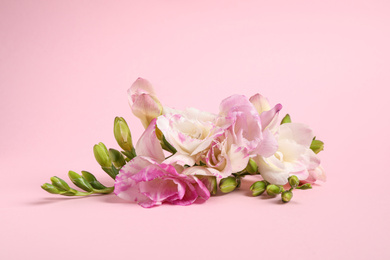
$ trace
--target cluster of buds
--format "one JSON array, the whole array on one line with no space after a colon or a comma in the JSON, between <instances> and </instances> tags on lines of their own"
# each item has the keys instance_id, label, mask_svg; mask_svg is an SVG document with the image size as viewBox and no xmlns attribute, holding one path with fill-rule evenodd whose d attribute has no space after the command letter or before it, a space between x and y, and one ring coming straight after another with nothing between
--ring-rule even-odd
<instances>
[{"instance_id":1,"label":"cluster of buds","mask_svg":"<svg viewBox=\"0 0 390 260\"><path fill-rule=\"evenodd\" d=\"M262 181L258 181L252 184L250 188L251 191L253 196L259 196L263 194L263 193L267 193L267 195L271 197L275 197L280 194L281 194L282 201L285 203L289 202L292 198L293 196L293 192L291 192L295 189L300 189L304 190L312 188L310 183L302 184L304 185L299 186L300 182L297 176L294 175L289 177L288 182L290 186L290 189L286 190L283 186L271 184L264 180Z\"/></svg>"},{"instance_id":2,"label":"cluster of buds","mask_svg":"<svg viewBox=\"0 0 390 260\"><path fill-rule=\"evenodd\" d=\"M119 172L119 171L125 164L136 156L135 150L133 146L130 130L125 120L121 117L116 117L114 121L114 135L118 144L123 150L122 152L112 148L109 149L101 142L93 146L93 151L95 159L101 167L111 178L115 179ZM81 175L73 171L69 171L68 176L74 185L83 190L84 191L79 191L72 188L65 181L60 178L55 176L50 179L52 183L46 183L41 186L46 192L67 196L85 196L93 194L105 194L112 193L115 187L107 187L100 183L93 174L83 170Z\"/></svg>"}]
</instances>

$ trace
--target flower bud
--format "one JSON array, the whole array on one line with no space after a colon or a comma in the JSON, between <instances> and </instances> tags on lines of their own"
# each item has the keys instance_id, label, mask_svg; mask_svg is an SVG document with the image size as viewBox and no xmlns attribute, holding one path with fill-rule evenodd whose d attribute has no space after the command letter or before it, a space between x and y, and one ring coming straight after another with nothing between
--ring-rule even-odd
<instances>
[{"instance_id":1,"label":"flower bud","mask_svg":"<svg viewBox=\"0 0 390 260\"><path fill-rule=\"evenodd\" d=\"M104 144L100 142L99 144L94 145L93 150L95 158L99 164L103 167L111 167L112 163L107 149L105 145Z\"/></svg>"},{"instance_id":2,"label":"flower bud","mask_svg":"<svg viewBox=\"0 0 390 260\"><path fill-rule=\"evenodd\" d=\"M290 123L291 123L291 118L289 114L285 114L287 115L282 119L281 124Z\"/></svg>"},{"instance_id":3,"label":"flower bud","mask_svg":"<svg viewBox=\"0 0 390 260\"><path fill-rule=\"evenodd\" d=\"M122 168L126 163L126 162L122 154L117 150L113 149L109 149L109 156L115 167L120 168Z\"/></svg>"},{"instance_id":4,"label":"flower bud","mask_svg":"<svg viewBox=\"0 0 390 260\"><path fill-rule=\"evenodd\" d=\"M310 189L312 189L312 187L310 183L305 183L307 184L303 184L302 186L297 187L297 189L305 190Z\"/></svg>"},{"instance_id":5,"label":"flower bud","mask_svg":"<svg viewBox=\"0 0 390 260\"><path fill-rule=\"evenodd\" d=\"M52 178L51 176L51 181L54 187L55 186L58 190L62 191L66 191L71 189L70 188L68 184L63 180L55 176L53 176Z\"/></svg>"},{"instance_id":6,"label":"flower bud","mask_svg":"<svg viewBox=\"0 0 390 260\"><path fill-rule=\"evenodd\" d=\"M59 194L63 191L60 191L58 188L51 184L47 183L46 183L42 185L41 188L50 193L55 194Z\"/></svg>"},{"instance_id":7,"label":"flower bud","mask_svg":"<svg viewBox=\"0 0 390 260\"><path fill-rule=\"evenodd\" d=\"M88 192L92 192L93 190L93 188L90 183L89 183L81 176L75 172L71 171L69 171L68 175L72 182L78 187Z\"/></svg>"},{"instance_id":8,"label":"flower bud","mask_svg":"<svg viewBox=\"0 0 390 260\"><path fill-rule=\"evenodd\" d=\"M246 171L251 174L256 174L258 171L258 167L255 161L251 158L250 158L248 162L248 164L246 168Z\"/></svg>"},{"instance_id":9,"label":"flower bud","mask_svg":"<svg viewBox=\"0 0 390 260\"><path fill-rule=\"evenodd\" d=\"M222 179L221 178L219 185L220 189L223 193L227 193L231 192L237 188L238 183L235 177L230 176Z\"/></svg>"},{"instance_id":10,"label":"flower bud","mask_svg":"<svg viewBox=\"0 0 390 260\"><path fill-rule=\"evenodd\" d=\"M254 183L253 183L250 188L251 192L252 190L252 195L254 196L258 196L262 194L266 190L267 186L267 184L263 181L258 181Z\"/></svg>"},{"instance_id":11,"label":"flower bud","mask_svg":"<svg viewBox=\"0 0 390 260\"><path fill-rule=\"evenodd\" d=\"M289 202L292 198L293 197L293 193L290 191L283 191L281 197L282 197L282 201L285 203Z\"/></svg>"},{"instance_id":12,"label":"flower bud","mask_svg":"<svg viewBox=\"0 0 390 260\"><path fill-rule=\"evenodd\" d=\"M82 175L85 180L89 183L90 183L93 188L98 190L108 188L102 184L98 181L94 175L86 171L82 171Z\"/></svg>"},{"instance_id":13,"label":"flower bud","mask_svg":"<svg viewBox=\"0 0 390 260\"><path fill-rule=\"evenodd\" d=\"M126 121L121 117L116 117L114 123L114 135L116 140L118 144L123 150L128 151L132 151L133 147L131 133Z\"/></svg>"},{"instance_id":14,"label":"flower bud","mask_svg":"<svg viewBox=\"0 0 390 260\"><path fill-rule=\"evenodd\" d=\"M291 188L296 188L299 184L299 180L297 176L293 175L292 177L291 175L288 179L289 185L290 183Z\"/></svg>"},{"instance_id":15,"label":"flower bud","mask_svg":"<svg viewBox=\"0 0 390 260\"><path fill-rule=\"evenodd\" d=\"M279 194L283 191L283 188L280 186L272 184L271 184L266 187L267 194L270 195L268 196L274 197Z\"/></svg>"}]
</instances>

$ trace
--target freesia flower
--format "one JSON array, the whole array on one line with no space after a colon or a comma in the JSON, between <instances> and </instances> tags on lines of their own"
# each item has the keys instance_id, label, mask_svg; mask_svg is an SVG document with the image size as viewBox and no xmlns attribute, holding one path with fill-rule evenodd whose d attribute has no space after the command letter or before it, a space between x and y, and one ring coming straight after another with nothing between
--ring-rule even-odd
<instances>
[{"instance_id":1,"label":"freesia flower","mask_svg":"<svg viewBox=\"0 0 390 260\"><path fill-rule=\"evenodd\" d=\"M147 128L152 120L162 114L163 108L155 93L153 88L150 82L142 78L138 78L132 85L128 91L128 97L131 108L134 115L138 117L141 121L144 127Z\"/></svg>"},{"instance_id":2,"label":"freesia flower","mask_svg":"<svg viewBox=\"0 0 390 260\"><path fill-rule=\"evenodd\" d=\"M156 136L155 129L156 123L156 119L154 119L139 140L136 147L137 156L122 168L116 178L114 194L122 198L131 201L136 202L143 207L147 208L162 204L164 202L179 205L189 205L196 201L199 197L206 200L210 197L210 193L208 189L196 176L183 174L184 168L180 163L175 164L180 158L176 161L166 161L159 141ZM197 172L195 168L194 175Z\"/></svg>"},{"instance_id":3,"label":"freesia flower","mask_svg":"<svg viewBox=\"0 0 390 260\"><path fill-rule=\"evenodd\" d=\"M313 181L314 180L325 180L325 175L320 165L320 160L314 152L309 148L314 136L313 131L305 125L297 123L287 123L280 125L278 139L278 148L274 155L268 157L258 156L255 159L262 177L267 181L273 184L280 185L285 185L288 181L288 176L295 175L301 180Z\"/></svg>"},{"instance_id":4,"label":"freesia flower","mask_svg":"<svg viewBox=\"0 0 390 260\"><path fill-rule=\"evenodd\" d=\"M255 154L259 154L263 156L269 156L275 153L278 145L274 135L267 127L273 120L275 118L282 107L279 103L270 113L264 112L260 115L253 104L243 95L234 95L223 100L220 106L220 112L219 114L220 118L228 118L233 121L228 130L233 143L242 148L247 153L251 155ZM266 115L262 119L262 115L266 113Z\"/></svg>"}]
</instances>

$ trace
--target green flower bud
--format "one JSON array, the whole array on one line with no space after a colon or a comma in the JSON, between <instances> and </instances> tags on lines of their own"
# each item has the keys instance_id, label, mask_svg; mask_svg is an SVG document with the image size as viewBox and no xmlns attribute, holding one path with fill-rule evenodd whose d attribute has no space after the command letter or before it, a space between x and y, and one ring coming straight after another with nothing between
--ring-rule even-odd
<instances>
[{"instance_id":1,"label":"green flower bud","mask_svg":"<svg viewBox=\"0 0 390 260\"><path fill-rule=\"evenodd\" d=\"M296 188L299 184L299 180L297 176L293 175L292 177L291 175L288 179L289 185L290 183L291 188Z\"/></svg>"},{"instance_id":2,"label":"green flower bud","mask_svg":"<svg viewBox=\"0 0 390 260\"><path fill-rule=\"evenodd\" d=\"M252 195L254 196L258 196L262 194L266 190L267 186L267 184L263 181L258 181L254 183L253 183L250 188L251 192L252 190Z\"/></svg>"},{"instance_id":3,"label":"green flower bud","mask_svg":"<svg viewBox=\"0 0 390 260\"><path fill-rule=\"evenodd\" d=\"M250 157L248 164L246 168L246 171L251 174L256 174L258 171L258 167L255 161L251 158Z\"/></svg>"},{"instance_id":4,"label":"green flower bud","mask_svg":"<svg viewBox=\"0 0 390 260\"><path fill-rule=\"evenodd\" d=\"M287 115L282 119L281 124L289 123L293 122L291 120L291 118L289 114L285 114Z\"/></svg>"},{"instance_id":5,"label":"green flower bud","mask_svg":"<svg viewBox=\"0 0 390 260\"><path fill-rule=\"evenodd\" d=\"M217 192L217 181L215 176L209 176L199 175L195 175L208 189L211 195L215 195Z\"/></svg>"},{"instance_id":6,"label":"green flower bud","mask_svg":"<svg viewBox=\"0 0 390 260\"><path fill-rule=\"evenodd\" d=\"M310 189L312 189L312 187L310 183L307 183L301 186L297 187L297 189L305 190Z\"/></svg>"},{"instance_id":7,"label":"green flower bud","mask_svg":"<svg viewBox=\"0 0 390 260\"><path fill-rule=\"evenodd\" d=\"M98 181L94 175L86 171L82 171L82 175L85 180L95 189L99 189L97 190L108 188L102 184Z\"/></svg>"},{"instance_id":8,"label":"green flower bud","mask_svg":"<svg viewBox=\"0 0 390 260\"><path fill-rule=\"evenodd\" d=\"M99 164L103 167L107 167L105 168L111 167L112 163L107 149L105 145L104 144L100 142L99 144L94 145L93 150L95 158Z\"/></svg>"},{"instance_id":9,"label":"green flower bud","mask_svg":"<svg viewBox=\"0 0 390 260\"><path fill-rule=\"evenodd\" d=\"M324 143L322 141L318 140L316 140L314 139L311 144L310 148L313 152L317 154L323 150L324 148Z\"/></svg>"},{"instance_id":10,"label":"green flower bud","mask_svg":"<svg viewBox=\"0 0 390 260\"><path fill-rule=\"evenodd\" d=\"M61 191L56 187L54 185L47 183L46 183L42 185L41 188L50 193L55 194L59 194L64 191Z\"/></svg>"},{"instance_id":11,"label":"green flower bud","mask_svg":"<svg viewBox=\"0 0 390 260\"><path fill-rule=\"evenodd\" d=\"M272 184L271 184L266 187L267 194L270 195L268 196L274 197L279 194L283 191L283 188L280 186Z\"/></svg>"},{"instance_id":12,"label":"green flower bud","mask_svg":"<svg viewBox=\"0 0 390 260\"><path fill-rule=\"evenodd\" d=\"M123 150L128 151L132 151L133 149L132 139L130 130L126 121L121 117L116 117L114 123L114 135L116 140L118 144Z\"/></svg>"},{"instance_id":13,"label":"green flower bud","mask_svg":"<svg viewBox=\"0 0 390 260\"><path fill-rule=\"evenodd\" d=\"M55 186L58 190L62 191L66 191L71 189L70 188L68 184L63 180L58 177L54 176L52 178L51 176L51 181L54 187Z\"/></svg>"},{"instance_id":14,"label":"green flower bud","mask_svg":"<svg viewBox=\"0 0 390 260\"><path fill-rule=\"evenodd\" d=\"M93 190L93 188L90 183L81 176L75 172L73 171L69 171L68 175L72 182L78 187L88 192L92 192Z\"/></svg>"},{"instance_id":15,"label":"green flower bud","mask_svg":"<svg viewBox=\"0 0 390 260\"><path fill-rule=\"evenodd\" d=\"M282 201L285 203L289 202L292 198L293 197L293 193L290 191L283 191L281 197L282 197Z\"/></svg>"},{"instance_id":16,"label":"green flower bud","mask_svg":"<svg viewBox=\"0 0 390 260\"><path fill-rule=\"evenodd\" d=\"M122 168L126 163L126 162L122 154L117 150L113 149L109 149L109 156L114 165L118 168Z\"/></svg>"},{"instance_id":17,"label":"green flower bud","mask_svg":"<svg viewBox=\"0 0 390 260\"><path fill-rule=\"evenodd\" d=\"M227 193L231 192L236 189L236 188L238 185L237 179L234 177L231 176L221 179L219 185L220 189L223 193Z\"/></svg>"}]
</instances>

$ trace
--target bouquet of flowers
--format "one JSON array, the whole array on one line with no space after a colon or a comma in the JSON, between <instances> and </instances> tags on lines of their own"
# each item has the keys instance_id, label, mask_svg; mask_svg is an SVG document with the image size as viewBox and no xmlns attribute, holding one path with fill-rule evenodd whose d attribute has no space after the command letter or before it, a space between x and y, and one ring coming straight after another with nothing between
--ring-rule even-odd
<instances>
[{"instance_id":1,"label":"bouquet of flowers","mask_svg":"<svg viewBox=\"0 0 390 260\"><path fill-rule=\"evenodd\" d=\"M81 191L72 188L60 177L51 177L51 183L42 184L42 188L50 193L68 196L85 196L95 194L108 194L113 192L119 197L148 208L166 203L178 205L189 205L198 200L205 201L218 192L229 193L240 187L242 178L248 175L258 175L259 179L250 188L254 197L265 193L273 198L280 194L283 202L290 202L295 188L303 190L312 188L311 184L317 181L325 181L326 177L317 154L323 150L324 143L316 138L312 130L304 124L292 122L288 113L281 121L278 117L283 105L279 104L272 107L267 99L258 93L248 99L242 95L233 95L223 100L220 105L218 114L201 111L195 108L188 108L184 110L177 110L161 104L150 82L139 77L128 90L129 101L133 114L141 120L145 130L134 148L129 127L123 118L116 117L114 123L114 137L123 151L108 148L102 143L96 144L93 149L95 158L105 172L115 180L114 186L107 187L100 183L92 173L83 170L81 175L69 170L69 178Z\"/></svg>"}]
</instances>

